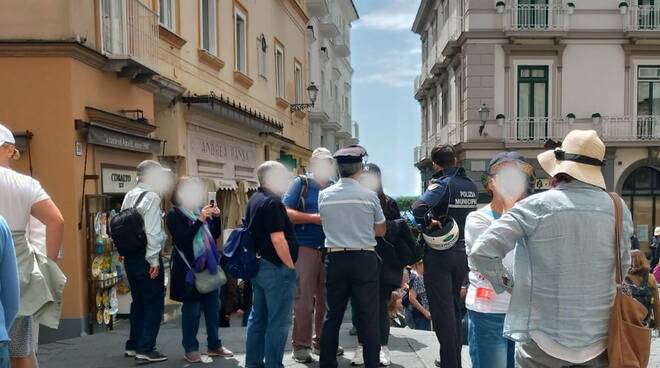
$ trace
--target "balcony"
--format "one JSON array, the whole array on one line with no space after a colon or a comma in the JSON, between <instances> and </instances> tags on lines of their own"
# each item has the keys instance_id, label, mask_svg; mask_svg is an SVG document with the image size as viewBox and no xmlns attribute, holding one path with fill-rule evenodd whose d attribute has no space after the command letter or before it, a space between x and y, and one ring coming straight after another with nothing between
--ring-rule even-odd
<instances>
[{"instance_id":1,"label":"balcony","mask_svg":"<svg viewBox=\"0 0 660 368\"><path fill-rule=\"evenodd\" d=\"M333 49L336 55L340 57L348 57L350 54L350 44L349 35L346 31L344 33L334 38L333 43Z\"/></svg>"},{"instance_id":2,"label":"balcony","mask_svg":"<svg viewBox=\"0 0 660 368\"><path fill-rule=\"evenodd\" d=\"M329 15L324 16L320 19L319 28L320 33L326 37L331 38L337 37L342 33L339 27L340 21L340 17L336 15L332 14L327 14Z\"/></svg>"},{"instance_id":3,"label":"balcony","mask_svg":"<svg viewBox=\"0 0 660 368\"><path fill-rule=\"evenodd\" d=\"M569 7L562 4L553 4L554 1L550 1L550 4L518 4L515 0L505 8L504 19L504 32L553 33L562 33L568 31L569 27Z\"/></svg>"},{"instance_id":4,"label":"balcony","mask_svg":"<svg viewBox=\"0 0 660 368\"><path fill-rule=\"evenodd\" d=\"M328 121L324 122L322 126L325 129L336 131L342 130L341 117L341 113L340 108L338 103L334 103L330 105L330 111L328 115Z\"/></svg>"},{"instance_id":5,"label":"balcony","mask_svg":"<svg viewBox=\"0 0 660 368\"><path fill-rule=\"evenodd\" d=\"M329 8L327 0L307 0L307 9L309 17L320 17L325 16L329 14Z\"/></svg>"},{"instance_id":6,"label":"balcony","mask_svg":"<svg viewBox=\"0 0 660 368\"><path fill-rule=\"evenodd\" d=\"M660 7L652 6L636 6L630 8L625 16L624 27L624 32L641 32L660 31Z\"/></svg>"},{"instance_id":7,"label":"balcony","mask_svg":"<svg viewBox=\"0 0 660 368\"><path fill-rule=\"evenodd\" d=\"M431 71L435 74L439 74L441 69L447 66L449 62L449 58L458 52L458 46L457 42L463 31L463 17L451 16L442 27L438 41L434 47L433 62Z\"/></svg>"},{"instance_id":8,"label":"balcony","mask_svg":"<svg viewBox=\"0 0 660 368\"><path fill-rule=\"evenodd\" d=\"M422 160L422 154L421 149L422 151L422 146L416 146L415 148L414 146L413 157L414 163L416 163Z\"/></svg>"},{"instance_id":9,"label":"balcony","mask_svg":"<svg viewBox=\"0 0 660 368\"><path fill-rule=\"evenodd\" d=\"M548 140L561 141L573 129L591 129L596 130L605 143L625 143L644 146L650 143L660 144L660 116L638 116L636 117L604 117L596 123L591 119L581 119L571 122L564 118L521 118L508 120L504 124L504 140L506 144L542 145Z\"/></svg>"},{"instance_id":10,"label":"balcony","mask_svg":"<svg viewBox=\"0 0 660 368\"><path fill-rule=\"evenodd\" d=\"M101 0L101 8L100 13L102 29L101 36L101 48L104 55L116 62L111 64L109 68L132 77L147 72L152 74L156 67L158 59L158 49L159 35L157 14L138 0Z\"/></svg>"},{"instance_id":11,"label":"balcony","mask_svg":"<svg viewBox=\"0 0 660 368\"><path fill-rule=\"evenodd\" d=\"M421 70L421 74L415 78L415 98L419 100L423 99L426 94L426 90L433 86L434 76L431 72L431 63L433 59L427 58L422 64Z\"/></svg>"}]
</instances>

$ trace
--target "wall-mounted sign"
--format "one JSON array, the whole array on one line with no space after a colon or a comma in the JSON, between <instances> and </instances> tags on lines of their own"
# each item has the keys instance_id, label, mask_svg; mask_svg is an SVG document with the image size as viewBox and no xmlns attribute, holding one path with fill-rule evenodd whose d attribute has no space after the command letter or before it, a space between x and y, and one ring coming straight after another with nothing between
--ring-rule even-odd
<instances>
[{"instance_id":1,"label":"wall-mounted sign","mask_svg":"<svg viewBox=\"0 0 660 368\"><path fill-rule=\"evenodd\" d=\"M88 134L88 143L120 149L139 152L159 154L161 149L161 141L156 139L120 132L93 124L89 127Z\"/></svg>"},{"instance_id":2,"label":"wall-mounted sign","mask_svg":"<svg viewBox=\"0 0 660 368\"><path fill-rule=\"evenodd\" d=\"M102 170L102 187L103 193L110 194L122 194L127 192L137 185L137 171L135 170L117 168L105 167Z\"/></svg>"},{"instance_id":3,"label":"wall-mounted sign","mask_svg":"<svg viewBox=\"0 0 660 368\"><path fill-rule=\"evenodd\" d=\"M83 152L83 146L81 142L76 141L75 144L75 155L78 156L82 156Z\"/></svg>"},{"instance_id":4,"label":"wall-mounted sign","mask_svg":"<svg viewBox=\"0 0 660 368\"><path fill-rule=\"evenodd\" d=\"M191 175L201 175L198 162L202 161L206 162L224 172L224 177L231 179L241 177L243 173L248 173L249 177L254 177L254 170L257 165L257 144L253 142L240 139L214 132L198 129L188 129L188 149L189 153L188 162L190 166L189 171Z\"/></svg>"}]
</instances>

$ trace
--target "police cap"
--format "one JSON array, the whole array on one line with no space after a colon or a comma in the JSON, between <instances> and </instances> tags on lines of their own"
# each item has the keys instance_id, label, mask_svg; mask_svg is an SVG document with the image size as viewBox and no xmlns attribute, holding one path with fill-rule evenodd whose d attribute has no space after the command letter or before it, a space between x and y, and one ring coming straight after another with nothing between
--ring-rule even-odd
<instances>
[{"instance_id":1,"label":"police cap","mask_svg":"<svg viewBox=\"0 0 660 368\"><path fill-rule=\"evenodd\" d=\"M355 163L362 162L363 158L367 156L367 152L362 146L356 145L350 145L336 151L334 157L338 163Z\"/></svg>"}]
</instances>

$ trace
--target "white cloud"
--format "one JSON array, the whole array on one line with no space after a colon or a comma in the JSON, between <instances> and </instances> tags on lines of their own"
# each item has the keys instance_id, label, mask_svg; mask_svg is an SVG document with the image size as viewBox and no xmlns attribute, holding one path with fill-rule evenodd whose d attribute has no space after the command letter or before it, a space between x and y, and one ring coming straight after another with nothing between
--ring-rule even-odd
<instances>
[{"instance_id":1,"label":"white cloud","mask_svg":"<svg viewBox=\"0 0 660 368\"><path fill-rule=\"evenodd\" d=\"M372 73L365 76L353 78L356 83L376 83L398 88L405 87L411 87L415 76L419 73L419 69L406 69L399 68L395 69L391 69Z\"/></svg>"},{"instance_id":2,"label":"white cloud","mask_svg":"<svg viewBox=\"0 0 660 368\"><path fill-rule=\"evenodd\" d=\"M357 29L362 28L378 30L401 31L409 31L414 21L417 9L419 5L419 1L403 0L395 0L385 6L364 15L361 18L354 26Z\"/></svg>"}]
</instances>

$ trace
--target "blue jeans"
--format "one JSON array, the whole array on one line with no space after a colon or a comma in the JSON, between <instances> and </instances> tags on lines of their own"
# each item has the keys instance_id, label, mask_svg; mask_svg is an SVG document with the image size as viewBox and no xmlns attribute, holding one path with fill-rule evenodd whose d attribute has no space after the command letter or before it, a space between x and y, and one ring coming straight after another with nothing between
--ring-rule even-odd
<instances>
[{"instance_id":1,"label":"blue jeans","mask_svg":"<svg viewBox=\"0 0 660 368\"><path fill-rule=\"evenodd\" d=\"M149 353L155 349L156 342L159 331L164 309L164 297L165 293L164 278L164 272L162 260L160 260L160 273L155 279L151 279L148 273L149 268L149 264L144 258L139 259L125 259L124 264L131 291L132 301L130 309L130 337L126 344L126 350L134 350L138 353L144 354Z\"/></svg>"},{"instance_id":2,"label":"blue jeans","mask_svg":"<svg viewBox=\"0 0 660 368\"><path fill-rule=\"evenodd\" d=\"M207 345L209 349L216 349L222 346L219 337L219 308L220 304L219 297L219 290L206 294L201 294L199 300L195 301L184 301L182 308L182 344L186 353L195 352L199 352L199 344L197 339L197 335L199 328L199 324L202 311L203 311L206 325L207 341Z\"/></svg>"},{"instance_id":3,"label":"blue jeans","mask_svg":"<svg viewBox=\"0 0 660 368\"><path fill-rule=\"evenodd\" d=\"M514 368L514 363L515 343L503 337L503 333L505 314L483 313L468 310L468 332L469 350L473 368Z\"/></svg>"},{"instance_id":4,"label":"blue jeans","mask_svg":"<svg viewBox=\"0 0 660 368\"><path fill-rule=\"evenodd\" d=\"M425 316L418 315L414 315L417 313L413 312L413 329L417 330L430 331L431 331L431 321L424 317Z\"/></svg>"},{"instance_id":5,"label":"blue jeans","mask_svg":"<svg viewBox=\"0 0 660 368\"><path fill-rule=\"evenodd\" d=\"M261 259L258 273L252 280L253 295L252 306L247 327L246 350L246 368L267 367L265 368L283 367L282 363L289 330L292 324L292 310L296 281L296 271L283 266L276 266L268 261Z\"/></svg>"},{"instance_id":6,"label":"blue jeans","mask_svg":"<svg viewBox=\"0 0 660 368\"><path fill-rule=\"evenodd\" d=\"M0 344L0 368L10 368L10 362L8 346L8 341L1 341Z\"/></svg>"}]
</instances>

